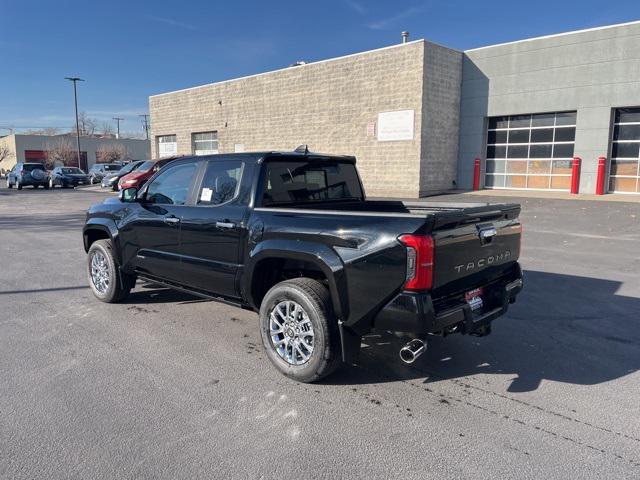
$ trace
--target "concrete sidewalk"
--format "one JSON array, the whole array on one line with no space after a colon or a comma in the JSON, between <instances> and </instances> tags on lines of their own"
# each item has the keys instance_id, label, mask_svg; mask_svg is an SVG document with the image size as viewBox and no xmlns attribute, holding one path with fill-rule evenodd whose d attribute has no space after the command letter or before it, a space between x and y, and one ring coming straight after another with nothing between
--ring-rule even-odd
<instances>
[{"instance_id":1,"label":"concrete sidewalk","mask_svg":"<svg viewBox=\"0 0 640 480\"><path fill-rule=\"evenodd\" d=\"M456 191L452 193L469 195L483 197L481 196L502 197L517 197L521 198L525 197L534 198L558 199L571 200L585 200L594 201L617 202L640 203L640 194L608 194L604 195L586 194L571 194L567 192L547 191L523 190L510 190L487 189L476 191Z\"/></svg>"}]
</instances>

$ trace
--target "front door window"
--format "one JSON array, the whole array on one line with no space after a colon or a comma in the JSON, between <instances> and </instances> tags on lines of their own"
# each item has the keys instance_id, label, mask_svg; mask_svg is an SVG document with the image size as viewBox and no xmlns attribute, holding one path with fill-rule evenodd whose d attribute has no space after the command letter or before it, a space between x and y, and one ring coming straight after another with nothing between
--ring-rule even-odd
<instances>
[{"instance_id":1,"label":"front door window","mask_svg":"<svg viewBox=\"0 0 640 480\"><path fill-rule=\"evenodd\" d=\"M167 169L155 178L149 186L146 193L146 201L149 203L167 205L184 205L187 201L190 188L197 167L197 163L189 163L171 167Z\"/></svg>"}]
</instances>

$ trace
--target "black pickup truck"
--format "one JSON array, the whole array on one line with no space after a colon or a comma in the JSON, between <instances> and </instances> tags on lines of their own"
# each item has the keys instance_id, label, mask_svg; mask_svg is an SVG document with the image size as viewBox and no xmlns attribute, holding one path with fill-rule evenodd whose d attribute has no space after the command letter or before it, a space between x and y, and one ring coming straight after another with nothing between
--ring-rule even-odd
<instances>
[{"instance_id":1,"label":"black pickup truck","mask_svg":"<svg viewBox=\"0 0 640 480\"><path fill-rule=\"evenodd\" d=\"M468 334L482 336L489 333L492 320L505 313L523 287L519 263L521 227L518 217L521 208L515 204L455 204L366 199L353 157L315 154L304 151L227 154L187 157L169 163L140 189L123 189L118 197L90 207L83 230L84 247L88 255L88 281L96 297L103 302L124 301L138 278L221 301L258 312L262 340L270 361L283 373L299 381L312 382L332 373L342 362L356 362L362 336L374 330L397 332L409 340L399 355L408 364L425 350L427 335Z\"/></svg>"}]
</instances>

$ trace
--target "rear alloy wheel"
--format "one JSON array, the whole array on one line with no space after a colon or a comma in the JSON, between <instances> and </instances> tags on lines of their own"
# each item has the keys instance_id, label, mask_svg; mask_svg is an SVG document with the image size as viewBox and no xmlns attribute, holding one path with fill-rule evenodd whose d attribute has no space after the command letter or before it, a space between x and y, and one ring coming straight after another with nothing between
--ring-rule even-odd
<instances>
[{"instance_id":1,"label":"rear alloy wheel","mask_svg":"<svg viewBox=\"0 0 640 480\"><path fill-rule=\"evenodd\" d=\"M302 365L308 361L313 352L314 335L313 326L305 309L294 301L282 301L274 307L270 315L270 333L272 345L281 358L291 365Z\"/></svg>"},{"instance_id":2,"label":"rear alloy wheel","mask_svg":"<svg viewBox=\"0 0 640 480\"><path fill-rule=\"evenodd\" d=\"M286 376L301 382L314 382L332 373L341 363L338 324L334 314L328 289L319 281L309 278L296 278L279 283L269 290L262 302L260 310L260 324L262 340L268 357L275 367Z\"/></svg>"},{"instance_id":3,"label":"rear alloy wheel","mask_svg":"<svg viewBox=\"0 0 640 480\"><path fill-rule=\"evenodd\" d=\"M88 254L88 280L93 293L100 300L107 303L116 303L125 299L129 294L135 283L135 278L119 271L113 251L111 240L103 239L93 243L90 248Z\"/></svg>"}]
</instances>

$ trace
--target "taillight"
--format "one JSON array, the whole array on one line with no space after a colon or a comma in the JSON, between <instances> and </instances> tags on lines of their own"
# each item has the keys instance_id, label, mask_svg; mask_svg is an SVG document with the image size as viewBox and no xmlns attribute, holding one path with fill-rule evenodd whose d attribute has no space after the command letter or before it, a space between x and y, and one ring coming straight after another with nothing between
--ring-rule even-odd
<instances>
[{"instance_id":1,"label":"taillight","mask_svg":"<svg viewBox=\"0 0 640 480\"><path fill-rule=\"evenodd\" d=\"M421 235L406 234L399 237L399 241L404 244L407 250L406 281L403 289L410 290L427 290L432 288L433 282L434 246L434 241L431 236Z\"/></svg>"},{"instance_id":2,"label":"taillight","mask_svg":"<svg viewBox=\"0 0 640 480\"><path fill-rule=\"evenodd\" d=\"M20 170L19 174L22 176L26 173L25 172L24 170Z\"/></svg>"}]
</instances>

